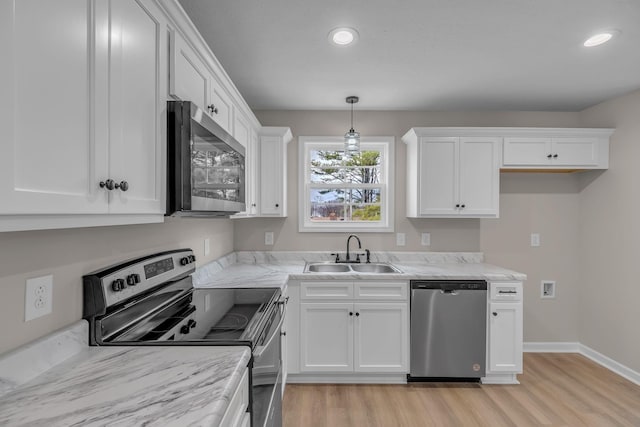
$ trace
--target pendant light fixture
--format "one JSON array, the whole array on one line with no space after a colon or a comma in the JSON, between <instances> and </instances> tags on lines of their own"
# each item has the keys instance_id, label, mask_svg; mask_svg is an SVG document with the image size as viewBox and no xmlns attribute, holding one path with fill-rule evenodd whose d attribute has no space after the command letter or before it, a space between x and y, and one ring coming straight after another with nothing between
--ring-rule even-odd
<instances>
[{"instance_id":1,"label":"pendant light fixture","mask_svg":"<svg viewBox=\"0 0 640 427\"><path fill-rule=\"evenodd\" d=\"M356 96L350 96L345 99L347 103L351 104L351 127L349 131L344 135L345 141L345 155L349 155L356 154L360 152L360 133L354 130L353 123L353 104L357 103L360 99Z\"/></svg>"}]
</instances>

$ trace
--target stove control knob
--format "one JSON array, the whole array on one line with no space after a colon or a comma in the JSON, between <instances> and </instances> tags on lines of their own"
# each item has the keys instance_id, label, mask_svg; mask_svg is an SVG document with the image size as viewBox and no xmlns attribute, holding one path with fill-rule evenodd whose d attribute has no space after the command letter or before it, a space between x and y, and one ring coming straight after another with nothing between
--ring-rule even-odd
<instances>
[{"instance_id":1,"label":"stove control knob","mask_svg":"<svg viewBox=\"0 0 640 427\"><path fill-rule=\"evenodd\" d=\"M183 334L188 334L190 331L190 327L187 325L183 325L180 329L180 333Z\"/></svg>"},{"instance_id":2,"label":"stove control knob","mask_svg":"<svg viewBox=\"0 0 640 427\"><path fill-rule=\"evenodd\" d=\"M117 292L121 291L126 287L125 283L123 279L117 279L112 282L112 286L111 286L113 291Z\"/></svg>"},{"instance_id":3,"label":"stove control knob","mask_svg":"<svg viewBox=\"0 0 640 427\"><path fill-rule=\"evenodd\" d=\"M134 286L139 282L136 282L134 275L135 274L130 274L132 275L128 275L126 279L126 284L129 286Z\"/></svg>"},{"instance_id":4,"label":"stove control knob","mask_svg":"<svg viewBox=\"0 0 640 427\"><path fill-rule=\"evenodd\" d=\"M189 255L189 261L191 262L195 262L196 260L195 256L193 255Z\"/></svg>"},{"instance_id":5,"label":"stove control knob","mask_svg":"<svg viewBox=\"0 0 640 427\"><path fill-rule=\"evenodd\" d=\"M196 326L197 322L193 319L189 319L188 323L187 324L188 327L190 328L194 328Z\"/></svg>"},{"instance_id":6,"label":"stove control knob","mask_svg":"<svg viewBox=\"0 0 640 427\"><path fill-rule=\"evenodd\" d=\"M132 275L134 279L135 284L137 284L141 282L140 275L138 274L132 274Z\"/></svg>"},{"instance_id":7,"label":"stove control knob","mask_svg":"<svg viewBox=\"0 0 640 427\"><path fill-rule=\"evenodd\" d=\"M181 257L180 264L183 266L188 265L190 261L188 257L183 257L182 259Z\"/></svg>"}]
</instances>

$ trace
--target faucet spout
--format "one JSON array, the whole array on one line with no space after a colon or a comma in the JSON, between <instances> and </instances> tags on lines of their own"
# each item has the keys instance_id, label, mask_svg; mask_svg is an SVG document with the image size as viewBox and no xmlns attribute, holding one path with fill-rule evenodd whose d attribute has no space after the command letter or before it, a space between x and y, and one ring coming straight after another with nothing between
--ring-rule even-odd
<instances>
[{"instance_id":1,"label":"faucet spout","mask_svg":"<svg viewBox=\"0 0 640 427\"><path fill-rule=\"evenodd\" d=\"M362 248L360 239L359 238L359 237L353 234L351 236L350 234L347 240L346 260L346 262L350 262L350 244L351 238L355 238L357 241L358 245L358 249L360 249Z\"/></svg>"}]
</instances>

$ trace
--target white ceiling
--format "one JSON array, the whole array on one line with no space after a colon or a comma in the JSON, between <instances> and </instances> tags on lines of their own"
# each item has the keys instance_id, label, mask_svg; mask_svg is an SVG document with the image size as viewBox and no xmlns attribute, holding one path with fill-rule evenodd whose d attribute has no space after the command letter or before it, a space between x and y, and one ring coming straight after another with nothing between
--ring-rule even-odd
<instances>
[{"instance_id":1,"label":"white ceiling","mask_svg":"<svg viewBox=\"0 0 640 427\"><path fill-rule=\"evenodd\" d=\"M252 109L346 109L345 96L360 96L356 109L367 110L523 110L578 111L602 101L640 88L640 0L231 0L179 0ZM328 42L327 35L331 29L344 26L357 28L360 40L351 47L337 47ZM622 33L608 44L587 49L581 45L586 38L602 29L617 29Z\"/></svg>"}]
</instances>

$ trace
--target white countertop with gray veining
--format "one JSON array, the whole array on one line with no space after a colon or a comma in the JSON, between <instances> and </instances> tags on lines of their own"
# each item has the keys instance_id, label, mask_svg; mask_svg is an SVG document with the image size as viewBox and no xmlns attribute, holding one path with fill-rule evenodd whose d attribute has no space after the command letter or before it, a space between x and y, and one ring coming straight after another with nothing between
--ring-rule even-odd
<instances>
[{"instance_id":1,"label":"white countertop with gray veining","mask_svg":"<svg viewBox=\"0 0 640 427\"><path fill-rule=\"evenodd\" d=\"M162 426L218 426L250 360L249 347L181 346L153 347L89 347L85 345L82 350L40 373L28 372L32 364L45 364L46 354L25 351L17 351L0 358L0 385L4 386L4 393L0 398L0 425L5 426ZM53 340L47 338L49 342L40 342L46 345L58 345L68 338Z\"/></svg>"},{"instance_id":2,"label":"white countertop with gray veining","mask_svg":"<svg viewBox=\"0 0 640 427\"><path fill-rule=\"evenodd\" d=\"M484 256L480 253L390 252L377 252L371 254L371 262L387 262L400 269L402 273L390 273L380 274L348 272L344 273L303 273L305 262L314 262L331 261L335 258L327 252L236 252L224 257L198 269L194 275L194 286L200 288L229 287L283 287L289 279L298 280L354 280L365 279L369 280L456 279L481 279L491 281L526 280L525 274L482 262Z\"/></svg>"}]
</instances>

